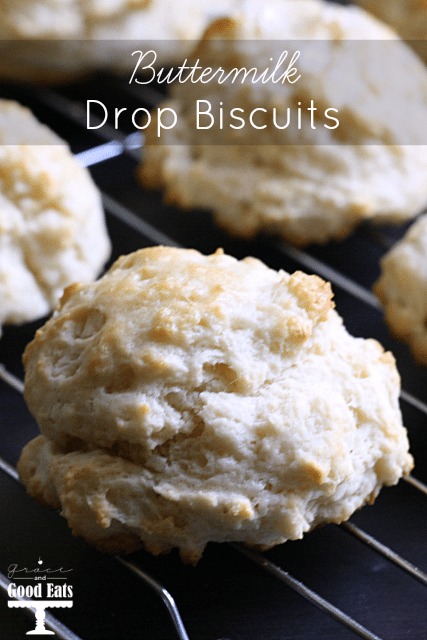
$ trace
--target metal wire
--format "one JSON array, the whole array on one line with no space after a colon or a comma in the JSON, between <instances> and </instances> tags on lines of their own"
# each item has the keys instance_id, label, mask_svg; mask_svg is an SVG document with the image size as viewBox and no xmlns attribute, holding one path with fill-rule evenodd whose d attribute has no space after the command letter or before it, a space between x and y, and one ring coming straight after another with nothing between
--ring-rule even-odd
<instances>
[{"instance_id":1,"label":"metal wire","mask_svg":"<svg viewBox=\"0 0 427 640\"><path fill-rule=\"evenodd\" d=\"M7 371L7 369L0 363L0 379L1 379L8 384L17 391L23 395L24 389L24 384L21 380L11 373Z\"/></svg>"},{"instance_id":2,"label":"metal wire","mask_svg":"<svg viewBox=\"0 0 427 640\"><path fill-rule=\"evenodd\" d=\"M427 496L427 485L426 485L411 475L408 476L403 478L404 482L405 481L417 490L421 492L425 495Z\"/></svg>"},{"instance_id":3,"label":"metal wire","mask_svg":"<svg viewBox=\"0 0 427 640\"><path fill-rule=\"evenodd\" d=\"M179 247L180 245L167 235L157 229L152 225L139 217L126 207L107 194L103 193L102 196L104 204L107 210L118 219L125 223L130 228L136 231L142 235L148 238L155 244Z\"/></svg>"},{"instance_id":4,"label":"metal wire","mask_svg":"<svg viewBox=\"0 0 427 640\"><path fill-rule=\"evenodd\" d=\"M80 103L67 99L54 91L44 87L42 91L38 91L34 92L37 96L38 101L53 110L62 114L67 120L76 124L86 130L86 121L87 115L85 110ZM125 149L125 145L126 136L106 123L99 129L97 129L97 135L108 142L115 141L121 143Z\"/></svg>"},{"instance_id":5,"label":"metal wire","mask_svg":"<svg viewBox=\"0 0 427 640\"><path fill-rule=\"evenodd\" d=\"M349 616L341 610L323 598L300 581L296 579L287 572L269 560L263 555L236 544L231 545L243 555L290 587L300 595L327 614L335 619L343 625L365 640L381 640L381 638L368 630L362 625Z\"/></svg>"},{"instance_id":6,"label":"metal wire","mask_svg":"<svg viewBox=\"0 0 427 640\"><path fill-rule=\"evenodd\" d=\"M125 567L146 583L163 601L168 611L176 630L180 640L189 640L189 636L188 636L175 601L169 591L150 575L144 571L133 562L127 560L120 556L116 556L116 559Z\"/></svg>"},{"instance_id":7,"label":"metal wire","mask_svg":"<svg viewBox=\"0 0 427 640\"><path fill-rule=\"evenodd\" d=\"M15 481L20 482L20 478L18 473L16 469L5 460L4 459L0 457L0 470L15 480Z\"/></svg>"},{"instance_id":8,"label":"metal wire","mask_svg":"<svg viewBox=\"0 0 427 640\"><path fill-rule=\"evenodd\" d=\"M423 584L427 586L427 574L382 543L380 542L357 526L349 522L339 525L356 538L396 565Z\"/></svg>"},{"instance_id":9,"label":"metal wire","mask_svg":"<svg viewBox=\"0 0 427 640\"><path fill-rule=\"evenodd\" d=\"M402 389L400 393L401 399L408 403L414 408L418 410L425 415L427 415L427 404L415 397L413 395Z\"/></svg>"},{"instance_id":10,"label":"metal wire","mask_svg":"<svg viewBox=\"0 0 427 640\"><path fill-rule=\"evenodd\" d=\"M352 296L375 309L381 309L381 305L375 296L368 290L353 280L342 274L332 267L317 258L314 257L303 250L290 246L283 242L275 242L279 249L288 257L304 266L307 269L321 275L325 279L344 290Z\"/></svg>"}]
</instances>

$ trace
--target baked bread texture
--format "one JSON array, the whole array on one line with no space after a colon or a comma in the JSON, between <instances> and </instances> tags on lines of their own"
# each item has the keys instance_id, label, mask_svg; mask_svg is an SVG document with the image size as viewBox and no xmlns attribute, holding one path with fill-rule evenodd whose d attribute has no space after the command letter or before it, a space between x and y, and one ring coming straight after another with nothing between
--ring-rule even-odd
<instances>
[{"instance_id":1,"label":"baked bread texture","mask_svg":"<svg viewBox=\"0 0 427 640\"><path fill-rule=\"evenodd\" d=\"M427 61L427 3L423 0L356 0L359 5L380 19L392 26L403 39L407 40L417 53L421 56L424 61Z\"/></svg>"},{"instance_id":2,"label":"baked bread texture","mask_svg":"<svg viewBox=\"0 0 427 640\"><path fill-rule=\"evenodd\" d=\"M264 549L301 536L315 526L329 522L341 523L366 502L372 502L383 485L394 485L413 465L398 405L399 379L392 354L385 353L376 341L350 337L333 307L330 285L316 276L272 270L253 257L239 261L219 251L206 257L194 250L154 247L120 258L98 282L68 287L58 308L25 351L25 398L43 433L25 447L18 464L19 472L30 494L46 505L60 509L74 532L107 552L130 551L142 545L155 555L177 547L184 561L196 563L208 541L238 541Z\"/></svg>"},{"instance_id":3,"label":"baked bread texture","mask_svg":"<svg viewBox=\"0 0 427 640\"><path fill-rule=\"evenodd\" d=\"M76 280L84 282L93 279L98 275L110 253L110 242L108 237L99 193L86 170L73 157L67 145L50 130L38 122L30 111L11 101L0 100L0 327L7 323L20 323L36 319L49 313L56 305L65 287Z\"/></svg>"},{"instance_id":4,"label":"baked bread texture","mask_svg":"<svg viewBox=\"0 0 427 640\"><path fill-rule=\"evenodd\" d=\"M162 132L159 140L157 124L148 129L140 172L143 185L149 188L164 188L166 200L183 208L204 208L212 211L217 223L232 234L248 238L261 231L271 232L299 245L343 238L364 220L398 223L416 216L427 202L427 153L422 124L427 116L427 70L414 53L388 28L357 7L343 6L318 0L280 0L246 5L247 11L212 23L193 55L202 68L245 69L273 67L285 46L290 56L280 71L284 70L294 50L302 53L295 65L301 78L294 83L238 81L177 83L171 87L171 99L164 104L177 112L177 126ZM335 108L339 126L322 116L327 107ZM203 114L211 103L215 121L212 127L208 116L196 113L198 100ZM227 116L233 107L245 121L245 125ZM291 119L289 128L278 128L271 124L275 108L279 127ZM220 130L219 101L222 106L225 124ZM298 105L302 110L302 125L297 129ZM309 114L310 103L314 106L314 125ZM257 129L250 125L251 112Z\"/></svg>"},{"instance_id":5,"label":"baked bread texture","mask_svg":"<svg viewBox=\"0 0 427 640\"><path fill-rule=\"evenodd\" d=\"M225 15L238 4L240 0L218 0L214 2L205 0L118 0L1 0L0 5L0 39L5 41L4 54L8 52L6 41L12 40L19 43L10 49L6 64L0 67L2 73L15 74L16 78L60 80L79 73L101 68L129 71L133 69L131 54L134 49L154 47L158 56L158 62L163 64L180 61L193 48L192 40L197 41L209 21L215 17ZM17 60L13 65L13 52L18 53ZM133 41L134 46L125 43Z\"/></svg>"},{"instance_id":6,"label":"baked bread texture","mask_svg":"<svg viewBox=\"0 0 427 640\"><path fill-rule=\"evenodd\" d=\"M424 214L412 224L404 236L384 257L381 262L381 273L380 277L374 286L374 290L384 306L386 321L393 334L399 339L408 343L414 357L420 364L427 365L427 214Z\"/></svg>"}]
</instances>

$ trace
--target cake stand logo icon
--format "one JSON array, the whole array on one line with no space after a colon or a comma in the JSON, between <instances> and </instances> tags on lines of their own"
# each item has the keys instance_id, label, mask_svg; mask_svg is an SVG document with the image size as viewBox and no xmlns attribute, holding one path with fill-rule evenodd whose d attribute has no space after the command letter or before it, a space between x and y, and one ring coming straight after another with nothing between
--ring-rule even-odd
<instances>
[{"instance_id":1,"label":"cake stand logo icon","mask_svg":"<svg viewBox=\"0 0 427 640\"><path fill-rule=\"evenodd\" d=\"M10 581L8 587L8 594L10 598L8 608L28 608L35 611L36 626L33 630L28 631L26 635L54 635L54 632L46 628L46 609L57 608L71 608L73 604L73 586L67 583L71 569L45 567L43 559L39 557L36 568L21 567L17 564L11 564L8 568L8 577Z\"/></svg>"}]
</instances>

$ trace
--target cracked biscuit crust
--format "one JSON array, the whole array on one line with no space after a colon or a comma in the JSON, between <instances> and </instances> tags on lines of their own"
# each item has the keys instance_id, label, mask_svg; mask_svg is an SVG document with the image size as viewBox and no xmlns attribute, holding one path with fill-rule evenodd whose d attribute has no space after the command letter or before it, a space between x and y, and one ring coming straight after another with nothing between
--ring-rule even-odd
<instances>
[{"instance_id":1,"label":"cracked biscuit crust","mask_svg":"<svg viewBox=\"0 0 427 640\"><path fill-rule=\"evenodd\" d=\"M107 551L130 550L139 545L157 554L177 547L185 561L196 562L208 542L234 540L265 548L299 537L319 523L344 521L356 509L373 500L383 484L394 484L413 466L398 406L399 379L391 353L385 353L377 342L350 337L333 307L330 285L316 276L272 271L256 259L235 260L219 251L209 257L192 250L155 247L120 258L99 282L68 287L56 313L37 334L25 353L25 398L43 434L26 446L18 467L28 491L43 503L61 509L74 532Z\"/></svg>"},{"instance_id":2,"label":"cracked biscuit crust","mask_svg":"<svg viewBox=\"0 0 427 640\"><path fill-rule=\"evenodd\" d=\"M374 287L375 292L383 304L387 323L390 329L397 338L408 343L414 357L420 364L427 365L427 215L423 215L415 222L411 226L404 236L385 256L381 262L381 275Z\"/></svg>"},{"instance_id":3,"label":"cracked biscuit crust","mask_svg":"<svg viewBox=\"0 0 427 640\"><path fill-rule=\"evenodd\" d=\"M87 171L73 157L66 144L47 128L40 124L28 110L13 102L1 100L0 108L0 324L25 322L48 314L56 304L65 287L76 280L87 281L97 276L109 255L110 248L99 194Z\"/></svg>"}]
</instances>

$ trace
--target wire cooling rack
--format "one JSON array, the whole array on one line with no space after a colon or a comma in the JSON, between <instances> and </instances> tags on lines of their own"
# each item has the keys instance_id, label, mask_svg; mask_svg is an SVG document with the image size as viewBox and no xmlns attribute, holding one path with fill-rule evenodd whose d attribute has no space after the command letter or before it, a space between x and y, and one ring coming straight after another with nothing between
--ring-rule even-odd
<instances>
[{"instance_id":1,"label":"wire cooling rack","mask_svg":"<svg viewBox=\"0 0 427 640\"><path fill-rule=\"evenodd\" d=\"M330 525L309 534L302 541L286 543L262 555L237 545L209 545L197 568L183 566L175 553L157 559L141 551L125 558L104 556L71 535L64 520L55 512L41 508L27 496L14 469L21 447L39 432L22 399L22 351L42 322L5 328L0 347L0 587L5 596L0 601L0 638L18 640L35 624L24 616L24 611L34 620L33 611L7 609L8 568L12 562L31 565L41 556L52 564L72 569L74 598L73 609L46 611L46 625L62 640L348 640L359 637L371 640L423 640L427 639L427 371L414 363L406 346L394 342L387 331L379 305L370 288L379 273L379 258L402 234L405 228L363 227L347 240L305 250L292 248L279 240L261 237L251 243L230 239L215 227L208 212L182 212L163 204L161 194L142 190L134 175L141 152L142 139L130 129L118 131L108 126L89 133L86 129L85 101L95 96L109 106L153 107L162 96L153 88L137 96L131 87L112 75L98 75L88 80L52 90L1 85L0 95L21 101L68 141L77 158L89 168L103 195L110 236L113 242L113 259L143 246L158 244L193 247L207 254L220 246L236 257L255 255L272 267L316 273L332 282L337 309L353 335L376 338L395 353L402 378L401 406L416 463L414 474L394 488L384 489L374 506L364 508L341 526Z\"/></svg>"}]
</instances>

